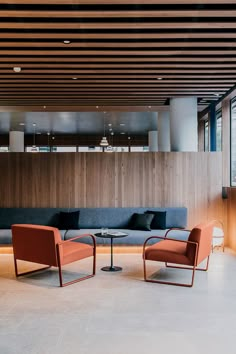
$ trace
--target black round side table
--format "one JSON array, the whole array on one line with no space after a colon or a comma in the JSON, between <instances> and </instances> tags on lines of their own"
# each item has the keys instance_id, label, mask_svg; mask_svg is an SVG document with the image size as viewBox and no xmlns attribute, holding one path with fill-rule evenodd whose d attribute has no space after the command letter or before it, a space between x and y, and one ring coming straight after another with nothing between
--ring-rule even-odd
<instances>
[{"instance_id":1,"label":"black round side table","mask_svg":"<svg viewBox=\"0 0 236 354\"><path fill-rule=\"evenodd\" d=\"M113 263L113 239L117 238L126 237L129 235L124 233L118 232L110 233L108 232L107 234L97 233L96 232L95 236L103 238L110 238L110 248L111 258L111 262L110 266L106 266L101 268L101 270L106 271L113 272L117 271L121 271L122 269L122 267L114 266Z\"/></svg>"}]
</instances>

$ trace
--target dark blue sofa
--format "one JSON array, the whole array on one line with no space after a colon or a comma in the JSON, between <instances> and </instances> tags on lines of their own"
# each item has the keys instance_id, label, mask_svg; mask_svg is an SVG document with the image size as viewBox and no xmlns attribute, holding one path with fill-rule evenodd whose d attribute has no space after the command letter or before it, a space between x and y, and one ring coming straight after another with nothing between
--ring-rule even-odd
<instances>
[{"instance_id":1,"label":"dark blue sofa","mask_svg":"<svg viewBox=\"0 0 236 354\"><path fill-rule=\"evenodd\" d=\"M147 237L156 235L160 236L164 236L166 230L156 230L148 231L130 230L128 227L133 213L142 213L148 210L159 211L166 211L166 223L167 228L177 227L181 228L185 228L187 224L187 209L183 207L151 208L151 207L128 208L43 208L0 208L0 245L10 245L12 241L11 228L11 224L36 224L59 227L59 211L73 211L80 210L79 226L80 230L60 230L62 239L71 239L72 237L86 233L96 233L100 232L101 227L107 227L111 231L121 231L128 233L128 237L121 238L117 238L115 242L118 245L142 245L144 241ZM187 239L188 233L177 230L173 230L167 236L182 239ZM110 240L98 237L97 244L108 244ZM82 239L81 241L86 241Z\"/></svg>"}]
</instances>

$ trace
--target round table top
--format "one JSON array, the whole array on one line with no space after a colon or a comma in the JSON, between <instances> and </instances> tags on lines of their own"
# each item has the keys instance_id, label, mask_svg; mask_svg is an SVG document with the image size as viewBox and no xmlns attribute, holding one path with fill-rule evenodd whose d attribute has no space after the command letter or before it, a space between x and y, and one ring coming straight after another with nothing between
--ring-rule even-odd
<instances>
[{"instance_id":1,"label":"round table top","mask_svg":"<svg viewBox=\"0 0 236 354\"><path fill-rule=\"evenodd\" d=\"M129 234L118 232L113 232L109 233L109 230L107 234L97 233L94 234L95 236L105 238L116 238L127 237L128 235Z\"/></svg>"}]
</instances>

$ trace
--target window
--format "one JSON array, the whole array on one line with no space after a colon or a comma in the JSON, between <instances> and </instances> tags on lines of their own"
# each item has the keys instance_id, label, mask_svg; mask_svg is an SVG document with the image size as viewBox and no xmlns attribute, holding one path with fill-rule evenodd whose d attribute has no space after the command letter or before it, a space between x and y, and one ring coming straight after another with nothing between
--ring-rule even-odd
<instances>
[{"instance_id":1,"label":"window","mask_svg":"<svg viewBox=\"0 0 236 354\"><path fill-rule=\"evenodd\" d=\"M96 146L79 146L78 149L79 152L101 152L103 151L102 147L98 146L100 147Z\"/></svg>"},{"instance_id":2,"label":"window","mask_svg":"<svg viewBox=\"0 0 236 354\"><path fill-rule=\"evenodd\" d=\"M76 152L77 150L76 146L53 146L52 148L52 152Z\"/></svg>"},{"instance_id":3,"label":"window","mask_svg":"<svg viewBox=\"0 0 236 354\"><path fill-rule=\"evenodd\" d=\"M220 110L216 112L216 151L222 151L222 111Z\"/></svg>"},{"instance_id":4,"label":"window","mask_svg":"<svg viewBox=\"0 0 236 354\"><path fill-rule=\"evenodd\" d=\"M116 147L113 147L113 151L116 152L128 152L129 150L128 146L118 147L114 146Z\"/></svg>"},{"instance_id":5,"label":"window","mask_svg":"<svg viewBox=\"0 0 236 354\"><path fill-rule=\"evenodd\" d=\"M30 146L26 146L25 151L28 152L50 152L50 147L48 146L35 146L37 147Z\"/></svg>"},{"instance_id":6,"label":"window","mask_svg":"<svg viewBox=\"0 0 236 354\"><path fill-rule=\"evenodd\" d=\"M147 152L149 151L149 147L147 146L131 146L131 152Z\"/></svg>"},{"instance_id":7,"label":"window","mask_svg":"<svg viewBox=\"0 0 236 354\"><path fill-rule=\"evenodd\" d=\"M0 146L0 152L9 152L9 147L7 146Z\"/></svg>"},{"instance_id":8,"label":"window","mask_svg":"<svg viewBox=\"0 0 236 354\"><path fill-rule=\"evenodd\" d=\"M209 151L209 125L208 120L205 120L204 129L204 151Z\"/></svg>"},{"instance_id":9,"label":"window","mask_svg":"<svg viewBox=\"0 0 236 354\"><path fill-rule=\"evenodd\" d=\"M236 186L236 98L234 98L231 102L231 184L232 186Z\"/></svg>"}]
</instances>

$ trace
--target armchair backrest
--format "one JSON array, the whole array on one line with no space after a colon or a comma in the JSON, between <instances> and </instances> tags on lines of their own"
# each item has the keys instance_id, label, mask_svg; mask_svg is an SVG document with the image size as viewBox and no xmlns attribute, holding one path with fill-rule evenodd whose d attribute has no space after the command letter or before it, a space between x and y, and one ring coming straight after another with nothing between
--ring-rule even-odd
<instances>
[{"instance_id":1,"label":"armchair backrest","mask_svg":"<svg viewBox=\"0 0 236 354\"><path fill-rule=\"evenodd\" d=\"M53 227L49 227L40 225L20 224L12 225L12 241L14 254L17 259L19 259L39 263L48 265L57 266L56 244L61 241L61 237L58 229Z\"/></svg>"},{"instance_id":2,"label":"armchair backrest","mask_svg":"<svg viewBox=\"0 0 236 354\"><path fill-rule=\"evenodd\" d=\"M196 262L196 265L199 265L204 259L208 257L211 251L212 239L213 234L214 222L206 222L208 223L203 223L199 224L193 228L189 235L188 241L190 241L198 243L198 254ZM196 246L193 244L188 244L187 247L187 257L192 260L193 264L194 262Z\"/></svg>"}]
</instances>

